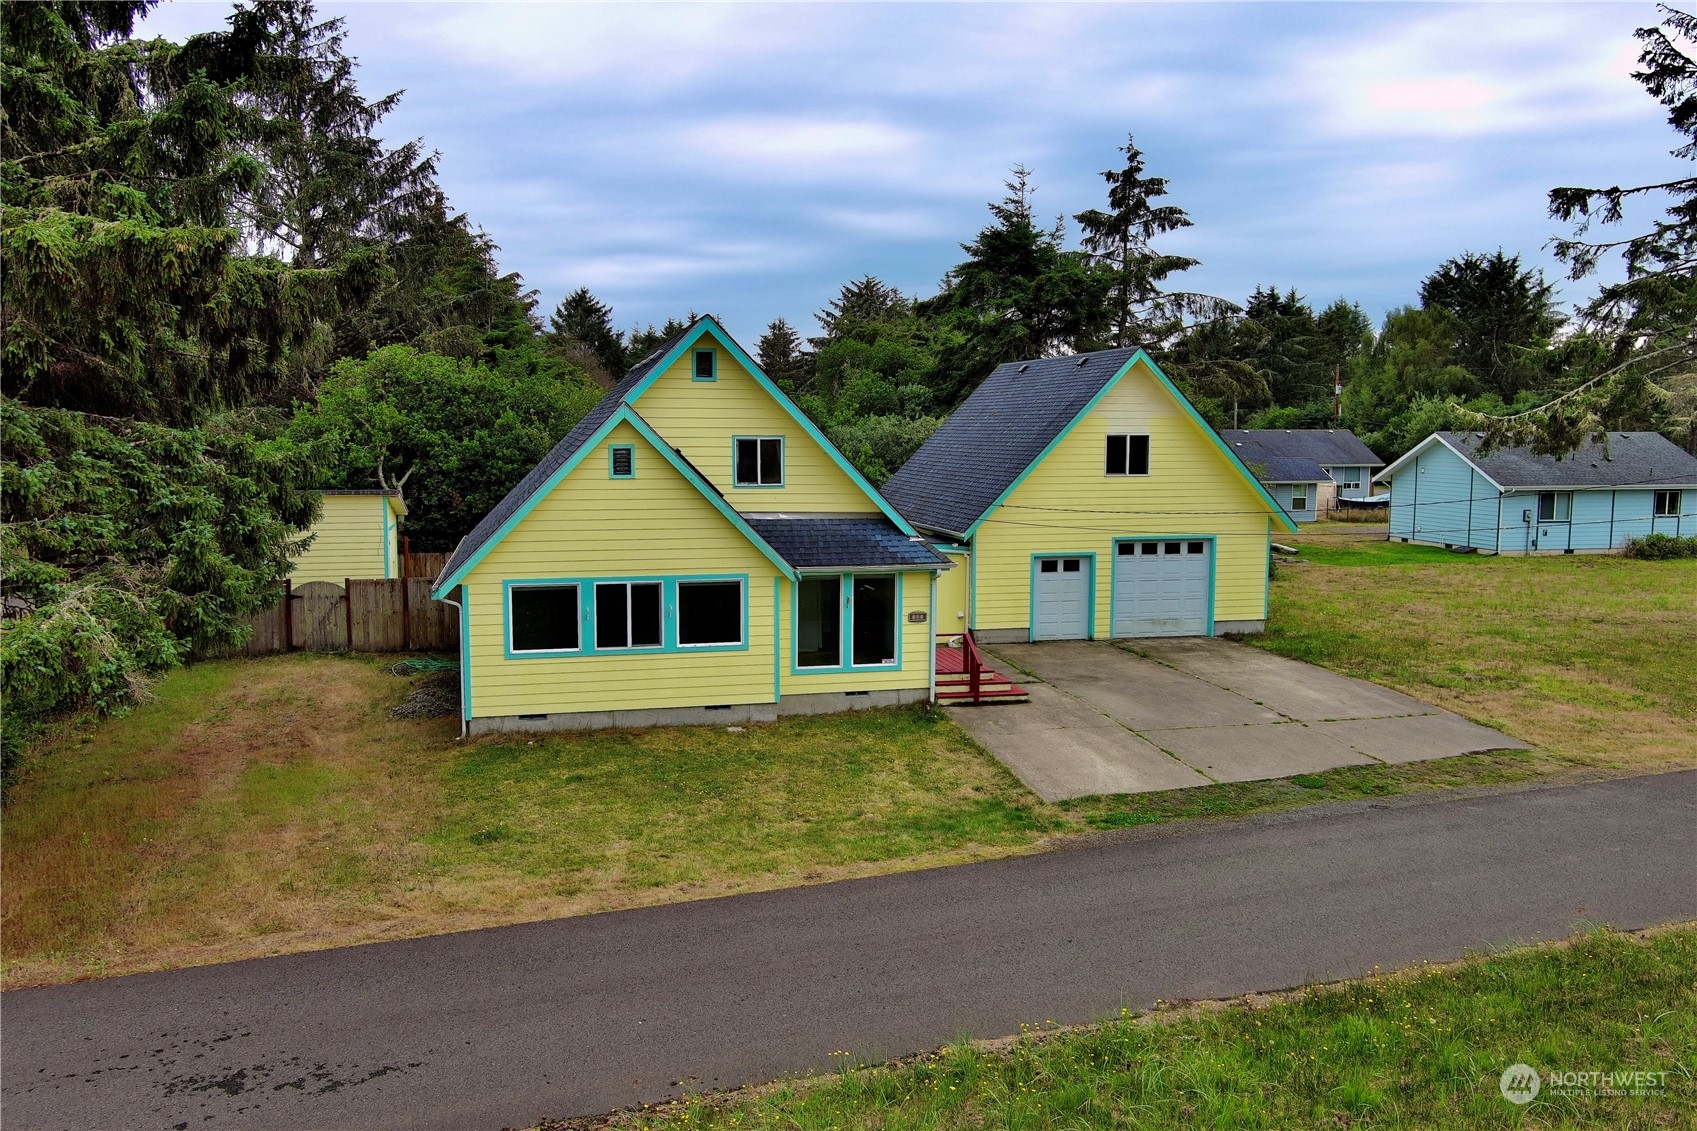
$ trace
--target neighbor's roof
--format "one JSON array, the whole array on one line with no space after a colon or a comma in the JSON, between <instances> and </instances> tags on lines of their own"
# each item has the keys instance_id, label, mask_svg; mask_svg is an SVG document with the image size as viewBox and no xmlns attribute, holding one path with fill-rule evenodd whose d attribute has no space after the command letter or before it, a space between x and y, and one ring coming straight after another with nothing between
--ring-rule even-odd
<instances>
[{"instance_id":1,"label":"neighbor's roof","mask_svg":"<svg viewBox=\"0 0 1697 1131\"><path fill-rule=\"evenodd\" d=\"M689 335L707 316L701 316L638 362L542 459L458 544L438 579L450 577L477 553L486 542L576 453L619 408L626 398L681 339Z\"/></svg>"},{"instance_id":2,"label":"neighbor's roof","mask_svg":"<svg viewBox=\"0 0 1697 1131\"><path fill-rule=\"evenodd\" d=\"M1314 483L1329 481L1330 476L1320 465L1310 458L1289 456L1277 456L1257 457L1240 450L1240 455L1261 482L1282 484L1303 483Z\"/></svg>"},{"instance_id":3,"label":"neighbor's roof","mask_svg":"<svg viewBox=\"0 0 1697 1131\"><path fill-rule=\"evenodd\" d=\"M1383 467L1385 463L1348 429L1238 430L1221 430L1221 435L1246 462L1262 462L1271 457L1303 457L1325 466L1365 466L1371 468Z\"/></svg>"},{"instance_id":4,"label":"neighbor's roof","mask_svg":"<svg viewBox=\"0 0 1697 1131\"><path fill-rule=\"evenodd\" d=\"M1657 432L1609 432L1606 443L1590 440L1559 460L1552 456L1535 454L1527 447L1499 448L1481 457L1482 434L1470 432L1439 432L1434 437L1456 450L1499 486L1506 488L1535 487L1588 488L1634 486L1697 486L1697 459Z\"/></svg>"},{"instance_id":5,"label":"neighbor's roof","mask_svg":"<svg viewBox=\"0 0 1697 1131\"><path fill-rule=\"evenodd\" d=\"M881 512L861 515L795 516L780 514L744 514L746 523L789 564L799 570L856 567L945 568L952 564L924 541L907 535Z\"/></svg>"},{"instance_id":6,"label":"neighbor's roof","mask_svg":"<svg viewBox=\"0 0 1697 1131\"><path fill-rule=\"evenodd\" d=\"M963 536L1096 395L1139 351L1133 347L1000 365L882 488L883 496L912 523L937 531Z\"/></svg>"}]
</instances>

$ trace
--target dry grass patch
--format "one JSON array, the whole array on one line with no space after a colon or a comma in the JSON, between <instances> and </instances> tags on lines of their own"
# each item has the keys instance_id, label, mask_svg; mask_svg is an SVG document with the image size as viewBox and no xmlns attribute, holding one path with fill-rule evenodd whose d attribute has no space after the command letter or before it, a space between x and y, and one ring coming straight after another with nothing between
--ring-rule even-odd
<instances>
[{"instance_id":1,"label":"dry grass patch","mask_svg":"<svg viewBox=\"0 0 1697 1131\"><path fill-rule=\"evenodd\" d=\"M945 718L916 708L787 721L735 731L704 727L456 741L452 721L407 722L387 716L411 685L371 661L301 655L198 665L164 679L154 701L46 749L5 801L3 947L8 987L463 929L921 867L1028 850L1061 822Z\"/></svg>"}]
</instances>

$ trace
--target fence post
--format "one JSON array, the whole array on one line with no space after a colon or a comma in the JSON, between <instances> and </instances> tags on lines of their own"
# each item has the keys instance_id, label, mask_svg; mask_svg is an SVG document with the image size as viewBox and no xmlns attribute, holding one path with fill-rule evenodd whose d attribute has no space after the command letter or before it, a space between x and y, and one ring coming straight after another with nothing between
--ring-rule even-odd
<instances>
[{"instance_id":1,"label":"fence post","mask_svg":"<svg viewBox=\"0 0 1697 1131\"><path fill-rule=\"evenodd\" d=\"M405 576L404 571L401 580L403 639L403 651L411 652L410 623L410 578Z\"/></svg>"},{"instance_id":2,"label":"fence post","mask_svg":"<svg viewBox=\"0 0 1697 1131\"><path fill-rule=\"evenodd\" d=\"M284 578L283 615L283 633L284 651L289 652L294 649L293 630L293 611L292 578Z\"/></svg>"},{"instance_id":3,"label":"fence post","mask_svg":"<svg viewBox=\"0 0 1697 1131\"><path fill-rule=\"evenodd\" d=\"M352 653L354 640L354 621L352 605L352 578L344 578L344 607L346 616L347 636L347 650Z\"/></svg>"}]
</instances>

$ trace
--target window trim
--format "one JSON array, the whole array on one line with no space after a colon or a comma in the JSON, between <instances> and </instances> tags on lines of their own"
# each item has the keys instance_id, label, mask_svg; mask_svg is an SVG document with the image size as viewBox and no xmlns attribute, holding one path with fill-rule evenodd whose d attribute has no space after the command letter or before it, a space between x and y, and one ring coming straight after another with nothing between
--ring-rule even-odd
<instances>
[{"instance_id":1,"label":"window trim","mask_svg":"<svg viewBox=\"0 0 1697 1131\"><path fill-rule=\"evenodd\" d=\"M508 581L503 583L503 636L506 658L511 659L543 658L581 655L585 650L586 639L584 630L585 620L581 585L576 579L538 579L522 581ZM536 649L515 649L513 635L515 624L512 609L512 595L514 590L523 588L540 589L574 589L577 609L578 627L578 646L574 648Z\"/></svg>"},{"instance_id":2,"label":"window trim","mask_svg":"<svg viewBox=\"0 0 1697 1131\"><path fill-rule=\"evenodd\" d=\"M635 457L635 446L631 444L617 444L608 446L609 479L632 479L636 478ZM630 457L630 472L626 474L619 474L616 469L616 453L621 451L628 452Z\"/></svg>"},{"instance_id":3,"label":"window trim","mask_svg":"<svg viewBox=\"0 0 1697 1131\"><path fill-rule=\"evenodd\" d=\"M747 649L749 641L749 605L748 582L746 575L723 577L691 577L674 579L671 586L673 597L670 607L672 628L677 651L696 652L706 650ZM706 642L689 644L681 641L681 590L688 585L721 584L734 583L738 585L741 614L739 621L740 640L733 642Z\"/></svg>"},{"instance_id":4,"label":"window trim","mask_svg":"<svg viewBox=\"0 0 1697 1131\"><path fill-rule=\"evenodd\" d=\"M1536 508L1536 520L1540 525L1547 524L1551 525L1572 524L1573 491L1541 491L1537 493ZM1543 501L1544 497L1550 497L1552 501L1551 513L1553 517L1547 518L1543 517ZM1564 496L1567 501L1566 516L1560 516L1560 504Z\"/></svg>"},{"instance_id":5,"label":"window trim","mask_svg":"<svg viewBox=\"0 0 1697 1131\"><path fill-rule=\"evenodd\" d=\"M1291 496L1292 500L1291 510L1305 512L1311 509L1310 504L1317 494L1317 484L1303 484L1301 496L1303 502L1299 507L1296 503L1297 495L1296 485L1292 486Z\"/></svg>"},{"instance_id":6,"label":"window trim","mask_svg":"<svg viewBox=\"0 0 1697 1131\"><path fill-rule=\"evenodd\" d=\"M1655 489L1653 492L1651 520L1663 518L1680 518L1684 516L1683 503L1684 490L1680 489ZM1672 509L1663 509L1662 504L1664 499L1671 499Z\"/></svg>"},{"instance_id":7,"label":"window trim","mask_svg":"<svg viewBox=\"0 0 1697 1131\"><path fill-rule=\"evenodd\" d=\"M731 465L731 481L733 488L741 490L779 489L786 485L787 475L787 445L785 435L733 435L732 440ZM756 442L757 478L763 467L758 446L760 442L774 440L779 443L778 467L779 477L776 483L745 483L737 481L738 447L742 441Z\"/></svg>"},{"instance_id":8,"label":"window trim","mask_svg":"<svg viewBox=\"0 0 1697 1131\"><path fill-rule=\"evenodd\" d=\"M752 648L750 575L746 573L695 574L505 579L502 583L502 628L504 655L507 660L556 659L747 651ZM511 590L524 587L562 587L573 586L578 588L579 648L571 650L526 651L515 652L512 648ZM598 584L637 584L656 583L661 585L661 644L656 646L600 648L595 645L594 586ZM679 645L677 619L677 587L679 582L738 582L741 588L742 604L742 643Z\"/></svg>"},{"instance_id":9,"label":"window trim","mask_svg":"<svg viewBox=\"0 0 1697 1131\"><path fill-rule=\"evenodd\" d=\"M1152 435L1147 433L1127 433L1113 432L1105 434L1104 461L1104 477L1113 478L1147 477L1152 474ZM1126 472L1107 471L1108 452L1106 446L1116 439L1126 439ZM1130 471L1132 465L1130 440L1134 438L1144 439L1144 471Z\"/></svg>"},{"instance_id":10,"label":"window trim","mask_svg":"<svg viewBox=\"0 0 1697 1131\"><path fill-rule=\"evenodd\" d=\"M790 660L790 674L798 676L902 671L904 667L904 638L907 621L905 613L904 575L902 571L869 570L847 573L816 571L803 573L790 588L791 631ZM894 581L895 655L894 662L860 665L853 664L853 584L856 577L893 577ZM804 667L799 664L800 627L799 596L801 578L834 577L839 579L839 595L841 618L838 662L835 666Z\"/></svg>"},{"instance_id":11,"label":"window trim","mask_svg":"<svg viewBox=\"0 0 1697 1131\"><path fill-rule=\"evenodd\" d=\"M717 381L717 350L709 348L698 348L691 351L691 376L693 381L706 383ZM709 359L709 376L700 376L700 358L706 355Z\"/></svg>"},{"instance_id":12,"label":"window trim","mask_svg":"<svg viewBox=\"0 0 1697 1131\"><path fill-rule=\"evenodd\" d=\"M625 629L627 642L634 639L634 602L631 594L636 585L655 585L659 590L659 605L658 616L659 642L654 644L642 644L628 643L622 646L602 646L596 637L590 637L595 651L600 654L621 654L663 650L667 643L667 587L662 579L629 578L598 579L592 583L591 621L593 630L599 630L599 589L623 586L626 590L625 607Z\"/></svg>"}]
</instances>

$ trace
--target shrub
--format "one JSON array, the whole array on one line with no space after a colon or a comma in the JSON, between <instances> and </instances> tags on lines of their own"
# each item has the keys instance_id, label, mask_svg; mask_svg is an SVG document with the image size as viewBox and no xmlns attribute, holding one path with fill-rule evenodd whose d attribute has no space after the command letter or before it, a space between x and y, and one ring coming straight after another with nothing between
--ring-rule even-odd
<instances>
[{"instance_id":1,"label":"shrub","mask_svg":"<svg viewBox=\"0 0 1697 1131\"><path fill-rule=\"evenodd\" d=\"M1677 537L1660 533L1654 533L1640 538L1628 538L1625 547L1625 557L1643 560L1667 560L1697 558L1697 536Z\"/></svg>"}]
</instances>

